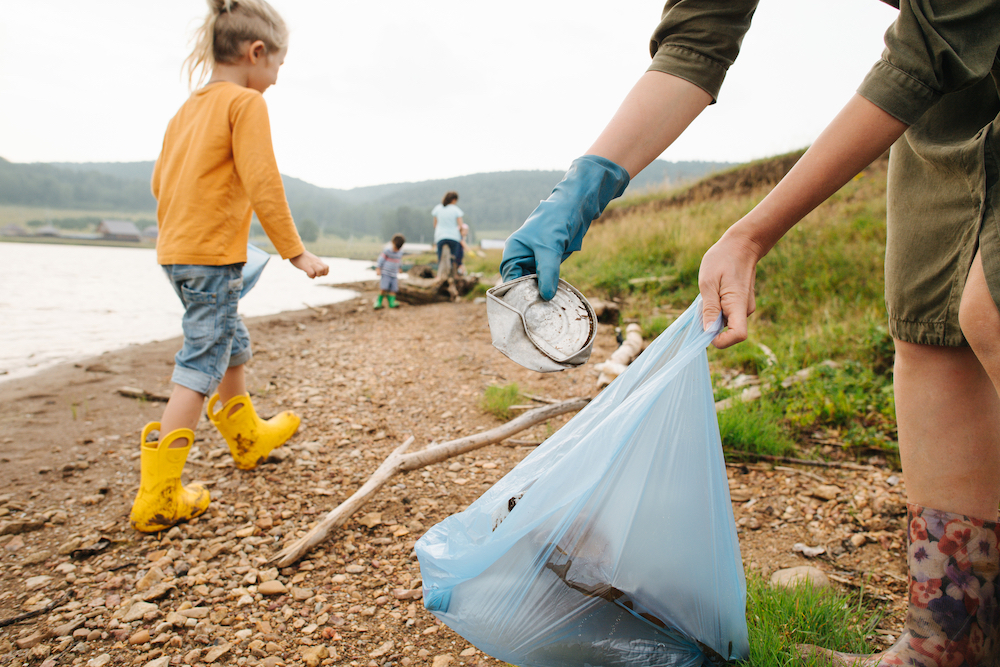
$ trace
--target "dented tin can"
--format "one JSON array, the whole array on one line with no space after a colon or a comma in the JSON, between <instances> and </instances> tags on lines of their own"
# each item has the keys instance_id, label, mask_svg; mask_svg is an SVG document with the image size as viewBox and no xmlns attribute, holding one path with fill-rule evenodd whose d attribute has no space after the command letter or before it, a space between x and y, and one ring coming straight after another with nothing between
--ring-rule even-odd
<instances>
[{"instance_id":1,"label":"dented tin can","mask_svg":"<svg viewBox=\"0 0 1000 667\"><path fill-rule=\"evenodd\" d=\"M535 275L528 275L487 290L487 312L493 346L513 361L527 368L540 372L555 372L583 365L589 359L596 334L596 313L581 292L560 278L555 296L549 301L543 300L539 294Z\"/></svg>"}]
</instances>

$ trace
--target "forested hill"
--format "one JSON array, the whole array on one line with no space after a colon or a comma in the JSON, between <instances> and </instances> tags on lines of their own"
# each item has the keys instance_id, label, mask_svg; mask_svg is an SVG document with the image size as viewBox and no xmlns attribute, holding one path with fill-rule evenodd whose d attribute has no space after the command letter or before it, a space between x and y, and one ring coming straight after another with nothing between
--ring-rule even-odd
<instances>
[{"instance_id":1,"label":"forested hill","mask_svg":"<svg viewBox=\"0 0 1000 667\"><path fill-rule=\"evenodd\" d=\"M525 170L474 174L444 179L380 185L344 190L318 187L296 178L283 176L290 208L297 221L313 220L325 232L345 236L385 236L399 230L415 241L429 234L428 214L448 189L457 191L468 223L476 231L494 234L508 232L516 228L562 177L562 171L529 171ZM149 190L153 161L122 163L12 163L0 158L0 204L46 207L53 216L54 209L120 211L134 214L155 211L155 202ZM709 173L730 167L730 163L706 162L670 162L657 160L633 181L628 192L658 189L698 179Z\"/></svg>"}]
</instances>

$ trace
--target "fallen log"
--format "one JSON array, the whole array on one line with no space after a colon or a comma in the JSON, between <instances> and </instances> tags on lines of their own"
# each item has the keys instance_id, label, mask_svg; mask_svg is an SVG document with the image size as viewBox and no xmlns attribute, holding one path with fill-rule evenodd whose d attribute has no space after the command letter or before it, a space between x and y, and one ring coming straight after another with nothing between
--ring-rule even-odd
<instances>
[{"instance_id":1,"label":"fallen log","mask_svg":"<svg viewBox=\"0 0 1000 667\"><path fill-rule=\"evenodd\" d=\"M448 282L440 282L436 279L416 278L411 278L404 280L400 280L397 299L411 305L423 305L431 303L446 302L453 300L448 289ZM457 276L454 280L454 286L457 296L464 296L473 290L479 283L479 276Z\"/></svg>"},{"instance_id":2,"label":"fallen log","mask_svg":"<svg viewBox=\"0 0 1000 667\"><path fill-rule=\"evenodd\" d=\"M535 408L493 429L436 445L414 452L405 452L414 440L412 436L390 454L363 485L350 497L330 512L304 536L287 546L270 560L280 567L285 567L297 561L314 547L328 539L331 533L342 525L356 512L396 473L418 469L503 440L536 424L566 413L579 411L590 401L590 397L581 397Z\"/></svg>"}]
</instances>

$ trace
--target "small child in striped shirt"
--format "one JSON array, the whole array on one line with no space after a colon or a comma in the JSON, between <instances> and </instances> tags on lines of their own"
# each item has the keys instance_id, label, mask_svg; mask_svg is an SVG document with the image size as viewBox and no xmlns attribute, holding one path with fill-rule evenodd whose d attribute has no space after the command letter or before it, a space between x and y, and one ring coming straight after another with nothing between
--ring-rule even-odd
<instances>
[{"instance_id":1,"label":"small child in striped shirt","mask_svg":"<svg viewBox=\"0 0 1000 667\"><path fill-rule=\"evenodd\" d=\"M398 288L398 277L402 255L401 249L405 242L403 234L397 234L392 237L391 246L387 245L378 258L376 272L380 277L380 288L381 292L374 305L374 309L382 309L383 301L387 296L389 308L397 308L396 295Z\"/></svg>"}]
</instances>

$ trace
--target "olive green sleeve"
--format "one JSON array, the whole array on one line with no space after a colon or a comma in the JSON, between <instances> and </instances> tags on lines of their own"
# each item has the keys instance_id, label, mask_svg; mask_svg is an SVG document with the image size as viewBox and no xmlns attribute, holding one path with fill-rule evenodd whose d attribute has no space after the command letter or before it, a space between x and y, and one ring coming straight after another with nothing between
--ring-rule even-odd
<instances>
[{"instance_id":1,"label":"olive green sleeve","mask_svg":"<svg viewBox=\"0 0 1000 667\"><path fill-rule=\"evenodd\" d=\"M743 39L759 0L669 0L664 8L661 20L651 38L650 51L653 59L648 71L659 71L674 75L693 83L710 94L715 102L727 71L737 57Z\"/></svg>"},{"instance_id":2,"label":"olive green sleeve","mask_svg":"<svg viewBox=\"0 0 1000 667\"><path fill-rule=\"evenodd\" d=\"M880 61L875 64L858 89L859 94L902 122L913 125L942 95L971 86L989 75L994 64L1000 41L1000 0L975 0L960 2L953 0L901 0L900 14L885 34L886 48Z\"/></svg>"}]
</instances>

